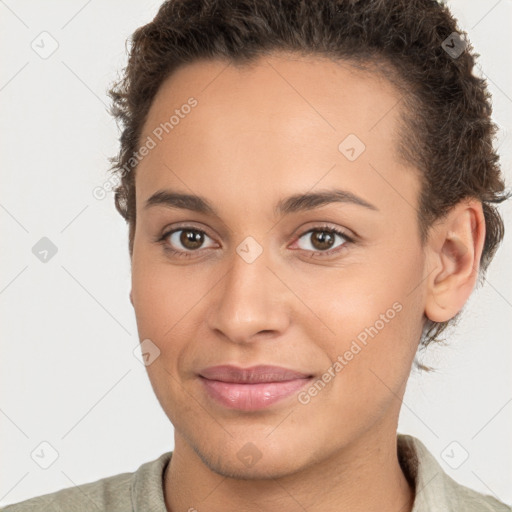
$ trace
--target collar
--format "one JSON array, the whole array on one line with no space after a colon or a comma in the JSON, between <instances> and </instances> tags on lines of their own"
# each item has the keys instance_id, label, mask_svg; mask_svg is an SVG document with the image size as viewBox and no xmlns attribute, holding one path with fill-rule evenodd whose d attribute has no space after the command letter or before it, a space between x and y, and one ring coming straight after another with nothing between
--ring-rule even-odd
<instances>
[{"instance_id":1,"label":"collar","mask_svg":"<svg viewBox=\"0 0 512 512\"><path fill-rule=\"evenodd\" d=\"M172 452L166 452L157 459L153 461L141 465L133 475L131 486L131 497L133 512L167 512L164 497L164 476L166 468L172 456Z\"/></svg>"},{"instance_id":2,"label":"collar","mask_svg":"<svg viewBox=\"0 0 512 512\"><path fill-rule=\"evenodd\" d=\"M397 434L397 444L398 458L404 474L415 490L415 497L413 507L411 512L420 512L434 510L450 510L443 484L445 473L437 461L421 441L416 438L409 435L401 434Z\"/></svg>"}]
</instances>

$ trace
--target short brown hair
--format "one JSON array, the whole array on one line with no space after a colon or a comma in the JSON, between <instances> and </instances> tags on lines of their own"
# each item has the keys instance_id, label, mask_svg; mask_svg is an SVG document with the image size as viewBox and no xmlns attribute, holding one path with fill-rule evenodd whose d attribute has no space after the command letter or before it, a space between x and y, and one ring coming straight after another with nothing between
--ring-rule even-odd
<instances>
[{"instance_id":1,"label":"short brown hair","mask_svg":"<svg viewBox=\"0 0 512 512\"><path fill-rule=\"evenodd\" d=\"M476 57L469 42L460 55L449 55L442 43L455 35L460 44L464 35L446 6L433 0L169 0L162 4L153 21L137 29L132 36L128 63L123 76L110 90L113 116L121 123L120 149L111 169L120 182L115 189L115 206L129 224L129 251L132 255L136 220L135 193L135 169L127 165L138 148L141 131L153 100L162 82L180 66L203 58L224 60L237 65L252 63L259 57L280 51L347 61L363 68L368 65L386 72L386 76L403 95L401 136L398 142L400 155L418 170L422 183L418 212L418 224L423 244L427 238L429 227L464 198L476 198L482 202L486 228L485 242L480 264L480 274L482 278L504 234L503 220L494 205L510 197L505 191L497 154L493 146L497 129L491 118L491 101L485 80L473 74ZM457 319L458 315L448 322L438 323L426 319L421 342L425 346Z\"/></svg>"}]
</instances>

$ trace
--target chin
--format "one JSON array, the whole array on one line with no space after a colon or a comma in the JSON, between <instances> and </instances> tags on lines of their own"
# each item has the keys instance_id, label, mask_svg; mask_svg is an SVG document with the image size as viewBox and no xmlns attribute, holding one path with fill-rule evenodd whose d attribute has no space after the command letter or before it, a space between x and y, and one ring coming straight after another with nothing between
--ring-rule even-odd
<instances>
[{"instance_id":1,"label":"chin","mask_svg":"<svg viewBox=\"0 0 512 512\"><path fill-rule=\"evenodd\" d=\"M267 480L285 477L295 472L301 468L297 467L297 460L293 466L289 466L285 461L291 462L289 457L285 457L280 454L276 454L269 457L268 453L263 457L253 464L244 464L238 459L236 451L229 456L224 449L221 453L202 453L196 452L206 466L212 471L224 477L240 480Z\"/></svg>"},{"instance_id":2,"label":"chin","mask_svg":"<svg viewBox=\"0 0 512 512\"><path fill-rule=\"evenodd\" d=\"M201 439L188 438L188 443L207 468L216 473L225 477L243 480L264 480L284 477L295 473L308 465L308 453L314 457L314 447L308 446L299 436L283 432L279 435L272 434L269 438L267 429L264 433L255 432L251 434L250 430L245 429L243 433L239 432L233 433L233 437L221 436L222 439L215 439L214 435L210 436L208 431L201 432Z\"/></svg>"}]
</instances>

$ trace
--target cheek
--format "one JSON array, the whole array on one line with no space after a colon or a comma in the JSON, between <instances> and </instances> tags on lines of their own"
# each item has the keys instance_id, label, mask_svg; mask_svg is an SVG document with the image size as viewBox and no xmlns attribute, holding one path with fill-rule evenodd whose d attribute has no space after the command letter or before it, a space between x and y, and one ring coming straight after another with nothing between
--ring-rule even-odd
<instances>
[{"instance_id":1,"label":"cheek","mask_svg":"<svg viewBox=\"0 0 512 512\"><path fill-rule=\"evenodd\" d=\"M205 293L200 289L199 280L190 276L185 267L172 267L138 255L132 264L132 288L135 314L139 338L141 340L150 339L160 351L158 357L146 368L154 393L173 424L179 424L179 418L174 417L178 409L184 415L191 407L190 396L183 393L182 384L178 375L191 340L190 319L194 307Z\"/></svg>"},{"instance_id":2,"label":"cheek","mask_svg":"<svg viewBox=\"0 0 512 512\"><path fill-rule=\"evenodd\" d=\"M214 287L219 278L219 273L199 266L174 266L150 256L146 258L139 257L132 263L132 287L137 327L140 341L149 338L159 349L159 356L155 363L147 367L148 374L158 395L171 395L176 394L167 387L174 388L174 383L171 375L186 378L182 370L190 368L190 361L200 348L200 336L196 333L201 327L198 322L205 318L204 310L209 291Z\"/></svg>"},{"instance_id":3,"label":"cheek","mask_svg":"<svg viewBox=\"0 0 512 512\"><path fill-rule=\"evenodd\" d=\"M399 393L409 374L421 333L423 313L421 290L422 266L420 253L389 257L381 256L359 270L354 267L330 275L327 280L312 276L312 281L301 286L304 300L318 316L309 315L307 338L314 341L327 355L326 370L333 361L342 362L333 371L342 378L334 380L335 395L347 395L347 399L364 396L369 400L380 400L393 393Z\"/></svg>"},{"instance_id":4,"label":"cheek","mask_svg":"<svg viewBox=\"0 0 512 512\"><path fill-rule=\"evenodd\" d=\"M297 293L310 308L313 314L308 317L304 314L301 319L309 318L308 324L311 330L312 340L315 328L328 327L329 339L345 341L359 336L364 341L366 329L375 326L380 336L386 333L390 335L402 331L409 322L420 323L417 317L421 308L421 299L422 263L419 253L401 254L397 251L386 251L378 252L370 259L337 269L319 269L306 277L294 278Z\"/></svg>"},{"instance_id":5,"label":"cheek","mask_svg":"<svg viewBox=\"0 0 512 512\"><path fill-rule=\"evenodd\" d=\"M156 261L152 258L142 256L135 259L132 265L132 289L135 311L139 328L148 337L153 336L159 339L165 338L179 321L189 312L205 293L201 287L202 280L191 267L165 265L160 261Z\"/></svg>"}]
</instances>

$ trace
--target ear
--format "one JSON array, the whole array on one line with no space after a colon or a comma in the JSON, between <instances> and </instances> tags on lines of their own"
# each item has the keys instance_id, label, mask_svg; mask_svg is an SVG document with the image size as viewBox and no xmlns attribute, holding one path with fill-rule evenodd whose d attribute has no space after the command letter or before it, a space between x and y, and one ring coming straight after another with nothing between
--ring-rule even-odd
<instances>
[{"instance_id":1,"label":"ear","mask_svg":"<svg viewBox=\"0 0 512 512\"><path fill-rule=\"evenodd\" d=\"M476 283L485 239L485 221L481 202L476 199L469 199L459 203L451 209L447 215L432 227L426 245L428 266L427 291L425 309L425 315L434 322L444 322L454 317L463 307L473 290Z\"/></svg>"},{"instance_id":2,"label":"ear","mask_svg":"<svg viewBox=\"0 0 512 512\"><path fill-rule=\"evenodd\" d=\"M131 289L129 295L130 301L133 307L133 302L132 291Z\"/></svg>"}]
</instances>

